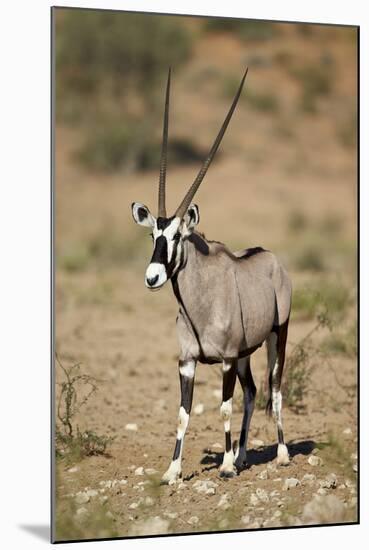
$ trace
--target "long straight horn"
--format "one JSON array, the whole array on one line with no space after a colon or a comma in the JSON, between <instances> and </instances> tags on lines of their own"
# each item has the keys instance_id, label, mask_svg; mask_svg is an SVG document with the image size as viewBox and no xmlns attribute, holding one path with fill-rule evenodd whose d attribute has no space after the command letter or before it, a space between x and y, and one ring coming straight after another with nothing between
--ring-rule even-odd
<instances>
[{"instance_id":1,"label":"long straight horn","mask_svg":"<svg viewBox=\"0 0 369 550\"><path fill-rule=\"evenodd\" d=\"M165 194L166 175L167 159L168 126L169 104L170 89L171 71L169 67L167 85L166 89L165 108L164 116L163 133L162 146L160 166L159 185L158 206L158 217L166 217Z\"/></svg>"},{"instance_id":2,"label":"long straight horn","mask_svg":"<svg viewBox=\"0 0 369 550\"><path fill-rule=\"evenodd\" d=\"M201 168L197 176L177 210L175 216L182 218L186 212L210 165L221 142L234 111L241 93L248 70L247 68L241 82L235 97L227 115L210 151Z\"/></svg>"}]
</instances>

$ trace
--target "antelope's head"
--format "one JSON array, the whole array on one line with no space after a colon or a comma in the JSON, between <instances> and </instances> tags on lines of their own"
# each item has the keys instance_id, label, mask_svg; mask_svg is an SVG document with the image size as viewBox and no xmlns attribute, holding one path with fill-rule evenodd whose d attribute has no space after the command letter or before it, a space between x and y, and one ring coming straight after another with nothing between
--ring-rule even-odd
<instances>
[{"instance_id":1,"label":"antelope's head","mask_svg":"<svg viewBox=\"0 0 369 550\"><path fill-rule=\"evenodd\" d=\"M192 204L192 200L206 173L220 144L238 101L247 74L246 70L232 104L216 138L198 174L174 215L167 217L165 199L168 129L169 101L171 72L169 68L166 92L162 147L160 167L158 205L158 217L154 216L144 204L136 202L132 204L132 215L137 224L150 228L154 247L153 254L145 275L145 285L151 290L158 290L179 270L183 256L183 248L185 239L189 237L199 221L199 211L197 205Z\"/></svg>"}]
</instances>

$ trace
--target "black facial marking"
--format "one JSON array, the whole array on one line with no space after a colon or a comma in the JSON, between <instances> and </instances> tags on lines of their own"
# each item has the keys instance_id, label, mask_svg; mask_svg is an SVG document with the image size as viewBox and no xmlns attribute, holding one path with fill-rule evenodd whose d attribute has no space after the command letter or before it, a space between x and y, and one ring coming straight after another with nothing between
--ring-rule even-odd
<instances>
[{"instance_id":1,"label":"black facial marking","mask_svg":"<svg viewBox=\"0 0 369 550\"><path fill-rule=\"evenodd\" d=\"M165 218L159 217L157 219L157 227L159 230L163 230L167 228L170 224L174 218L174 216L173 216L169 218Z\"/></svg>"},{"instance_id":2,"label":"black facial marking","mask_svg":"<svg viewBox=\"0 0 369 550\"><path fill-rule=\"evenodd\" d=\"M166 238L162 235L156 239L155 246L153 254L151 261L151 263L160 263L166 265L167 265L168 261L168 255L167 242Z\"/></svg>"}]
</instances>

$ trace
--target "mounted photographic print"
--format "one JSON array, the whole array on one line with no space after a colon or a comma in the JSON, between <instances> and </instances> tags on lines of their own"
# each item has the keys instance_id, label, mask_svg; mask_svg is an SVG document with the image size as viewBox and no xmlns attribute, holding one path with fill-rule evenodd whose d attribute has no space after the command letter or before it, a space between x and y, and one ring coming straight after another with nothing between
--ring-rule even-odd
<instances>
[{"instance_id":1,"label":"mounted photographic print","mask_svg":"<svg viewBox=\"0 0 369 550\"><path fill-rule=\"evenodd\" d=\"M226 18L182 16L62 7L52 9L53 43L53 283L52 541L59 542L358 523L357 282L357 195L358 27Z\"/></svg>"}]
</instances>

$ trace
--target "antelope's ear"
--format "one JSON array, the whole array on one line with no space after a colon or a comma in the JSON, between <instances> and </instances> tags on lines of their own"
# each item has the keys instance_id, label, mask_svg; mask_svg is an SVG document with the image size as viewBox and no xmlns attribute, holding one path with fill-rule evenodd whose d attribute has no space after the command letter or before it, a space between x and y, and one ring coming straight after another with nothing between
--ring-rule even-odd
<instances>
[{"instance_id":1,"label":"antelope's ear","mask_svg":"<svg viewBox=\"0 0 369 550\"><path fill-rule=\"evenodd\" d=\"M198 224L200 219L198 206L195 204L191 204L189 207L185 216L185 221L186 225L189 230L193 230L196 225Z\"/></svg>"},{"instance_id":2,"label":"antelope's ear","mask_svg":"<svg viewBox=\"0 0 369 550\"><path fill-rule=\"evenodd\" d=\"M155 219L152 215L149 210L145 205L141 203L136 202L131 205L133 217L136 223L143 226L152 228L155 224Z\"/></svg>"}]
</instances>

